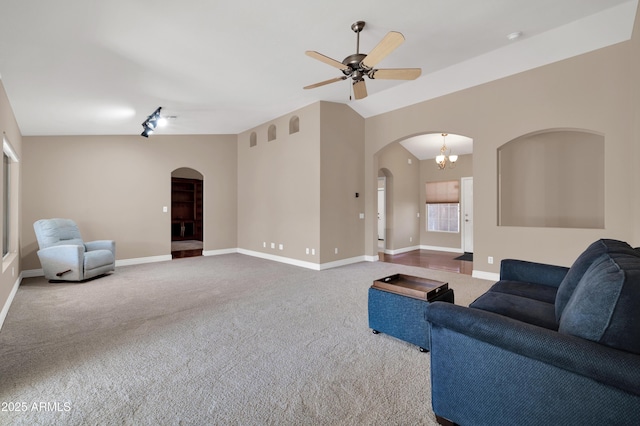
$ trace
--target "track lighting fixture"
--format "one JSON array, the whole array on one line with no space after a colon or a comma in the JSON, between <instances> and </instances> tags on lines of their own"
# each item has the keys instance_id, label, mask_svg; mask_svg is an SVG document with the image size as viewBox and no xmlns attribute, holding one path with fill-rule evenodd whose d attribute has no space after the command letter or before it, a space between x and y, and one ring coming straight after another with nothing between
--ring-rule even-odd
<instances>
[{"instance_id":1,"label":"track lighting fixture","mask_svg":"<svg viewBox=\"0 0 640 426\"><path fill-rule=\"evenodd\" d=\"M153 133L162 117L160 116L160 112L163 107L158 107L152 115L148 116L148 118L142 123L143 129L141 136L146 137Z\"/></svg>"}]
</instances>

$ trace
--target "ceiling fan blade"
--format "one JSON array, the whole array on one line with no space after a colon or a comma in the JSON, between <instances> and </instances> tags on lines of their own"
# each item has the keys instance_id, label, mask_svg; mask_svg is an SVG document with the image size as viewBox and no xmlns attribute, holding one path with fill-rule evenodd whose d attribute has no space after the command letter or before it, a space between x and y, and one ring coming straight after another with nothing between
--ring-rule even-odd
<instances>
[{"instance_id":1,"label":"ceiling fan blade","mask_svg":"<svg viewBox=\"0 0 640 426\"><path fill-rule=\"evenodd\" d=\"M310 85L304 87L303 89L310 89L314 88L333 83L339 81L345 80L348 76L340 76L342 77L338 77L324 81Z\"/></svg>"},{"instance_id":2,"label":"ceiling fan blade","mask_svg":"<svg viewBox=\"0 0 640 426\"><path fill-rule=\"evenodd\" d=\"M358 80L353 83L353 87L355 99L358 100L367 97L367 92L366 85L364 80Z\"/></svg>"},{"instance_id":3,"label":"ceiling fan blade","mask_svg":"<svg viewBox=\"0 0 640 426\"><path fill-rule=\"evenodd\" d=\"M393 31L387 34L361 62L366 68L372 68L394 50L401 44L404 42L405 38L401 33Z\"/></svg>"},{"instance_id":4,"label":"ceiling fan blade","mask_svg":"<svg viewBox=\"0 0 640 426\"><path fill-rule=\"evenodd\" d=\"M319 53L315 51L306 51L305 54L310 57L325 63L329 65L342 70L347 68L349 67L343 64L343 63L328 57Z\"/></svg>"},{"instance_id":5,"label":"ceiling fan blade","mask_svg":"<svg viewBox=\"0 0 640 426\"><path fill-rule=\"evenodd\" d=\"M404 80L413 80L417 78L421 75L421 68L402 68L400 69L377 69L372 71L369 78L376 79L381 79Z\"/></svg>"}]
</instances>

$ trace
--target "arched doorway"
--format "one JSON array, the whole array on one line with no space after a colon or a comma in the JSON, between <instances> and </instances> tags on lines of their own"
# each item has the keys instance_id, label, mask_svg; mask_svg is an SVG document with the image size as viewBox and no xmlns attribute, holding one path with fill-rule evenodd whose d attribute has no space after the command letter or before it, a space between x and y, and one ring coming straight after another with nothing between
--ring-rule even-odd
<instances>
[{"instance_id":1,"label":"arched doorway","mask_svg":"<svg viewBox=\"0 0 640 426\"><path fill-rule=\"evenodd\" d=\"M201 173L193 169L184 167L174 170L171 174L171 250L172 258L177 258L201 256L203 248L203 224L204 213L203 194L204 178Z\"/></svg>"}]
</instances>

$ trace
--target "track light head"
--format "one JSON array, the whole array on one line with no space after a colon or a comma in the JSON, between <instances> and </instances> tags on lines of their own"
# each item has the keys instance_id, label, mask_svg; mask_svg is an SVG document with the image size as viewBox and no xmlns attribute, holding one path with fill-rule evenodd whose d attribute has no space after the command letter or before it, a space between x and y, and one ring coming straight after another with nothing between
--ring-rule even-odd
<instances>
[{"instance_id":1,"label":"track light head","mask_svg":"<svg viewBox=\"0 0 640 426\"><path fill-rule=\"evenodd\" d=\"M141 136L149 138L147 137L151 135L156 128L160 119L162 118L160 114L162 107L158 107L154 112L154 113L147 117L147 119L142 123L143 129Z\"/></svg>"}]
</instances>

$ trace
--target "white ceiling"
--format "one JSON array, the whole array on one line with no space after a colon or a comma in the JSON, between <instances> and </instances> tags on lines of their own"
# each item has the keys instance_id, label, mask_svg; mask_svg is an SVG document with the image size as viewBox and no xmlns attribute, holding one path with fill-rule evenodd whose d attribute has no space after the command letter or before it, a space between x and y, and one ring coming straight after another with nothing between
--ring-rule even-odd
<instances>
[{"instance_id":1,"label":"white ceiling","mask_svg":"<svg viewBox=\"0 0 640 426\"><path fill-rule=\"evenodd\" d=\"M190 0L28 1L4 0L0 1L0 75L23 135L140 134L142 121L160 105L166 115L178 116L158 134L236 134L320 100L347 103L364 117L368 117L628 39L631 34L638 0L369 0L365 2L280 0L271 2L252 0L216 1ZM340 71L304 55L305 50L315 50L339 61L356 51L356 37L349 26L359 19L367 22L360 41L361 52L368 52L390 30L402 32L407 40L379 64L379 68L422 67L422 76L414 82L367 80L369 98L349 102L350 83L344 81L306 91L301 87L342 75ZM509 42L505 35L522 30L523 38Z\"/></svg>"},{"instance_id":2,"label":"white ceiling","mask_svg":"<svg viewBox=\"0 0 640 426\"><path fill-rule=\"evenodd\" d=\"M442 133L432 133L409 137L401 141L400 144L411 153L420 160L435 159L436 156L440 154L440 150L446 139L446 146L449 150L446 155L452 154L459 155L471 154L473 151L473 140L467 136L452 134L447 134L446 138L443 138Z\"/></svg>"}]
</instances>

